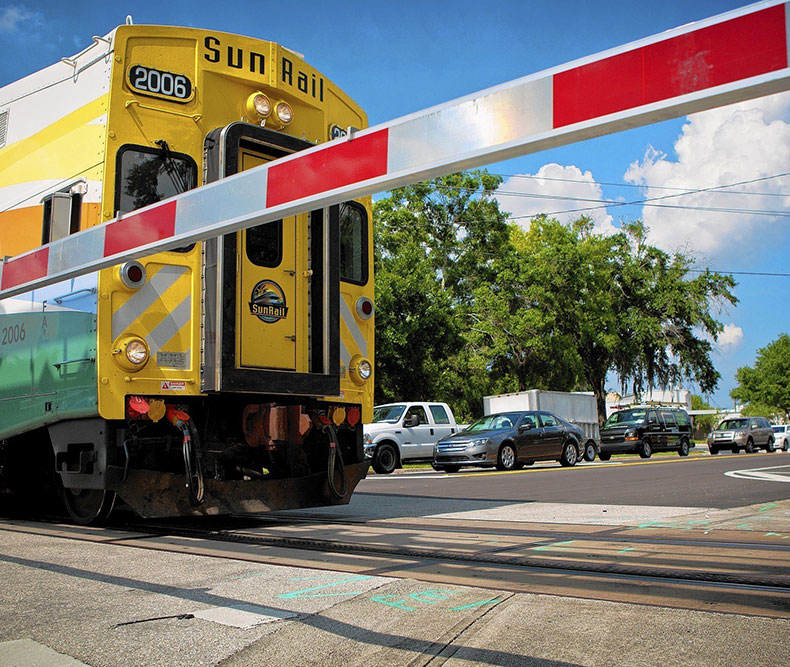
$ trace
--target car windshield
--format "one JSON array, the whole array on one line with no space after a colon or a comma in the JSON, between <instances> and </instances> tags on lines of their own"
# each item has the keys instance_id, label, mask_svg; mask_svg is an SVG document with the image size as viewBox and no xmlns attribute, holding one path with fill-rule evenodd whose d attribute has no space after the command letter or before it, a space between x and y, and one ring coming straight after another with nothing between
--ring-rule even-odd
<instances>
[{"instance_id":1,"label":"car windshield","mask_svg":"<svg viewBox=\"0 0 790 667\"><path fill-rule=\"evenodd\" d=\"M606 427L643 422L646 414L646 410L623 410L625 411L614 412L606 421L603 427Z\"/></svg>"},{"instance_id":2,"label":"car windshield","mask_svg":"<svg viewBox=\"0 0 790 667\"><path fill-rule=\"evenodd\" d=\"M503 413L484 417L474 422L465 430L471 432L475 432L488 431L502 429L509 429L514 428L518 421L520 416L518 413Z\"/></svg>"},{"instance_id":3,"label":"car windshield","mask_svg":"<svg viewBox=\"0 0 790 667\"><path fill-rule=\"evenodd\" d=\"M744 429L748 427L748 419L730 419L724 421L719 425L718 430L725 430Z\"/></svg>"},{"instance_id":4,"label":"car windshield","mask_svg":"<svg viewBox=\"0 0 790 667\"><path fill-rule=\"evenodd\" d=\"M402 404L398 404L396 405L390 405L374 407L373 418L373 423L397 423L399 420L406 406Z\"/></svg>"}]
</instances>

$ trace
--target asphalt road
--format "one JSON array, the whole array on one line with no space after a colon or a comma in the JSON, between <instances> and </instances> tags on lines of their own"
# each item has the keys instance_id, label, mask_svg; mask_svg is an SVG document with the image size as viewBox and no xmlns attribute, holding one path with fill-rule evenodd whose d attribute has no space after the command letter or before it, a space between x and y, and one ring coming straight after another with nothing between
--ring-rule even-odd
<instances>
[{"instance_id":1,"label":"asphalt road","mask_svg":"<svg viewBox=\"0 0 790 667\"><path fill-rule=\"evenodd\" d=\"M563 468L558 464L540 464L520 471L506 472L467 468L456 474L442 474L427 470L401 472L391 475L371 475L359 485L355 495L377 494L507 502L541 502L631 505L649 505L669 507L694 506L726 509L790 498L790 453L759 453L750 455L701 455L682 458L678 456L656 457L644 461L636 457L616 457L606 464L600 462L580 464L573 468ZM724 474L732 471L756 471L757 475L750 477L734 477ZM778 479L760 479L766 472Z\"/></svg>"}]
</instances>

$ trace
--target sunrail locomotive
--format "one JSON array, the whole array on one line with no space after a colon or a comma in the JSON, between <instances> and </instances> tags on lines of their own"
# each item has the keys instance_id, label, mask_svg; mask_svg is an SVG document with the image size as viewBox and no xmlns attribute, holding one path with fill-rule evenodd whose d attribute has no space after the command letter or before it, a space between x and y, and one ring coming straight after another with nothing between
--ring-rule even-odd
<instances>
[{"instance_id":1,"label":"sunrail locomotive","mask_svg":"<svg viewBox=\"0 0 790 667\"><path fill-rule=\"evenodd\" d=\"M345 503L368 468L362 445L362 423L372 418L373 308L371 205L367 197L263 224L213 240L163 252L0 301L0 485L5 503L18 507L57 491L75 522L102 522L120 501L144 517L251 512ZM366 114L330 80L305 62L302 56L274 43L214 31L128 24L120 26L79 53L0 89L0 257L16 255L188 190L343 135L346 128L366 128ZM227 197L260 197L262 193L233 191Z\"/></svg>"}]
</instances>

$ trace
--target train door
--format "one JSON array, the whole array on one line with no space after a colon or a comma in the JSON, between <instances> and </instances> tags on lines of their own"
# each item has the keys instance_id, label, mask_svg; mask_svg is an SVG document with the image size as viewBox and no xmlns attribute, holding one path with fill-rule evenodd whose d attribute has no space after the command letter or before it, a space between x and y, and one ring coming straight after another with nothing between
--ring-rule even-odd
<instances>
[{"instance_id":1,"label":"train door","mask_svg":"<svg viewBox=\"0 0 790 667\"><path fill-rule=\"evenodd\" d=\"M339 206L333 206L270 222L204 242L201 338L201 390L206 391L236 391L299 395L334 396L340 393L340 235ZM248 123L236 122L208 133L204 147L204 171L206 183L257 167L313 145L303 140Z\"/></svg>"},{"instance_id":2,"label":"train door","mask_svg":"<svg viewBox=\"0 0 790 667\"><path fill-rule=\"evenodd\" d=\"M304 215L299 215L253 227L237 233L238 261L237 302L237 345L239 366L249 368L272 368L295 371L298 346L304 342L297 336L297 321L300 317L300 308L306 296L303 289L297 289L297 283L303 288L304 278L297 282L297 247L304 245L302 237L305 231ZM266 163L277 157L263 147L241 144L238 156L238 170L243 171Z\"/></svg>"}]
</instances>

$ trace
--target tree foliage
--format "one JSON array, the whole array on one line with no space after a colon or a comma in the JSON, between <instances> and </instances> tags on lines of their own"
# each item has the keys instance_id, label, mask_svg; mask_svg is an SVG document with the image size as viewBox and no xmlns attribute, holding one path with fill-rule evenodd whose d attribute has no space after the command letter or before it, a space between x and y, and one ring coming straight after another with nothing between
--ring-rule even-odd
<instances>
[{"instance_id":1,"label":"tree foliage","mask_svg":"<svg viewBox=\"0 0 790 667\"><path fill-rule=\"evenodd\" d=\"M747 410L750 406L759 409L761 414L782 413L786 421L790 419L790 336L782 333L777 339L765 347L758 350L754 367L745 366L738 369L735 375L739 386L732 390L731 395L735 400L748 403Z\"/></svg>"},{"instance_id":2,"label":"tree foliage","mask_svg":"<svg viewBox=\"0 0 790 667\"><path fill-rule=\"evenodd\" d=\"M711 311L717 303L736 303L732 277L708 272L691 277L692 257L680 252L670 254L646 243L647 229L641 221L623 224L621 233L610 235L595 234L592 221L584 216L568 226L541 215L533 219L527 231L509 222L492 195L502 180L481 170L441 178L396 190L375 204L377 305L377 401L413 399L447 400L466 417L479 414L483 395L534 388L595 391L601 418L605 415L606 376L613 371L639 391L692 378L705 393L713 390L719 377L710 357L712 342L723 328Z\"/></svg>"}]
</instances>

